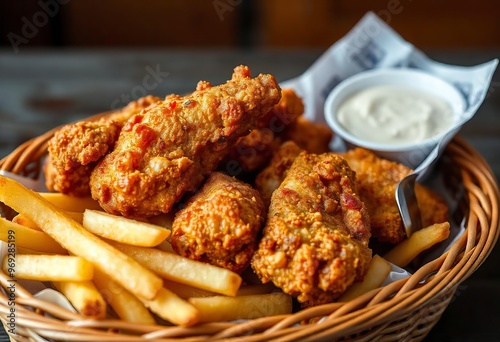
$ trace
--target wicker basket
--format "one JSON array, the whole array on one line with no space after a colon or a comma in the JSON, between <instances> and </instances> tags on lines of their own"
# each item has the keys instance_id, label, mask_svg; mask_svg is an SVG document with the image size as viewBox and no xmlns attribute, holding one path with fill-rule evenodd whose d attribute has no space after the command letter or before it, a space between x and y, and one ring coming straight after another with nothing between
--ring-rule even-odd
<instances>
[{"instance_id":1,"label":"wicker basket","mask_svg":"<svg viewBox=\"0 0 500 342\"><path fill-rule=\"evenodd\" d=\"M37 335L57 341L142 341L146 340L165 341L211 341L222 339L241 342L260 341L290 341L294 340L309 341L327 340L364 341L418 341L423 339L437 322L452 299L459 285L479 267L489 254L497 241L499 232L499 190L491 170L483 158L461 138L457 137L448 146L445 155L461 174L467 204L461 214L467 218L466 232L457 239L447 253L421 267L411 276L365 294L347 303L333 303L310 308L288 315L263 318L239 323L227 322L204 324L190 328L169 326L150 326L126 323L119 320L90 320L53 304L39 300L18 284L16 291L16 335L11 337L18 341L35 341ZM47 150L47 144L55 129L43 135L31 140L20 146L10 155L0 161L0 169L35 177L40 169L40 161ZM5 291L0 291L0 315L4 326L10 310ZM6 290L10 278L0 271L0 283ZM304 324L309 319L318 323Z\"/></svg>"}]
</instances>

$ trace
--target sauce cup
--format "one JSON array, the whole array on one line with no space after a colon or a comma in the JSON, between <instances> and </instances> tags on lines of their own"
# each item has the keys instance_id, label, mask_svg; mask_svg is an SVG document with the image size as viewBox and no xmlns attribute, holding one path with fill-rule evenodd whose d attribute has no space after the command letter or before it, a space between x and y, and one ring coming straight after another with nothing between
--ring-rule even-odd
<instances>
[{"instance_id":1,"label":"sauce cup","mask_svg":"<svg viewBox=\"0 0 500 342\"><path fill-rule=\"evenodd\" d=\"M458 89L442 79L420 70L414 69L388 68L390 69L375 69L359 73L339 83L327 97L324 110L326 122L334 132L336 139L343 143L346 148L362 147L372 151L384 158L396 161L414 169L427 157L430 152L445 135L456 126L466 107L464 98ZM416 141L396 144L392 142L376 141L368 137L355 134L341 123L338 116L339 108L350 98L361 92L379 86L394 86L403 89L408 89L443 100L447 103L451 111L451 116L443 130L436 134ZM381 131L386 127L380 127Z\"/></svg>"}]
</instances>

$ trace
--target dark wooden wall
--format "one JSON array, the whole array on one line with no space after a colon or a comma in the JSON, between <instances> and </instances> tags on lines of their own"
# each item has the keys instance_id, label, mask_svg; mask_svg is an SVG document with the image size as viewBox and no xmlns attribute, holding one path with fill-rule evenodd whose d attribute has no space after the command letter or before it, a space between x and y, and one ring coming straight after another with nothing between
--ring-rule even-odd
<instances>
[{"instance_id":1,"label":"dark wooden wall","mask_svg":"<svg viewBox=\"0 0 500 342\"><path fill-rule=\"evenodd\" d=\"M367 1L335 0L103 0L0 0L0 45L10 46L15 35L24 39L22 46L133 47L161 46L170 47L259 47L326 48L342 36L368 11L375 12L400 33L407 40L424 49L429 48L500 47L500 2L492 0L474 1L438 0L375 0ZM27 27L31 24L37 32L31 37L26 37Z\"/></svg>"}]
</instances>

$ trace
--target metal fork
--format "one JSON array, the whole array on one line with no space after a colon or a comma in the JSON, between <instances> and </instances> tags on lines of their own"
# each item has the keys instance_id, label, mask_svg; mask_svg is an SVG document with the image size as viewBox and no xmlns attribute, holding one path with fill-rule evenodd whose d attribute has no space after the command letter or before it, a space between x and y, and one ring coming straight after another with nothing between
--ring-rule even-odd
<instances>
[{"instance_id":1,"label":"metal fork","mask_svg":"<svg viewBox=\"0 0 500 342\"><path fill-rule=\"evenodd\" d=\"M413 172L398 183L396 190L396 200L404 226L407 237L409 237L415 232L422 228L420 211L414 189L416 180L419 173Z\"/></svg>"},{"instance_id":2,"label":"metal fork","mask_svg":"<svg viewBox=\"0 0 500 342\"><path fill-rule=\"evenodd\" d=\"M456 132L456 130L452 130L447 136L438 142L436 146L432 149L424 160L415 170L400 181L397 186L395 193L397 204L407 237L409 237L415 232L421 229L422 227L420 211L414 189L417 177L425 178L433 169L432 167L439 159L443 153L446 146Z\"/></svg>"}]
</instances>

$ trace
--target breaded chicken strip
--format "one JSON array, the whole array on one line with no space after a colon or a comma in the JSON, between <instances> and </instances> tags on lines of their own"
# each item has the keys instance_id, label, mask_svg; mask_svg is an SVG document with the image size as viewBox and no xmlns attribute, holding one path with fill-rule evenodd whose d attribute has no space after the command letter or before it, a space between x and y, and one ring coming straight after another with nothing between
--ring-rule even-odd
<instances>
[{"instance_id":1,"label":"breaded chicken strip","mask_svg":"<svg viewBox=\"0 0 500 342\"><path fill-rule=\"evenodd\" d=\"M252 260L252 268L264 283L271 281L285 292L295 297L306 307L331 302L338 297L355 281L362 280L370 263L372 254L368 244L370 238L369 217L365 206L356 194L356 175L342 158L332 153L317 155L303 152L295 160L279 188L273 193L262 240Z\"/></svg>"},{"instance_id":2,"label":"breaded chicken strip","mask_svg":"<svg viewBox=\"0 0 500 342\"><path fill-rule=\"evenodd\" d=\"M262 169L267 164L275 150L280 146L289 127L293 125L299 116L303 114L304 110L304 106L301 98L297 95L293 89L283 89L280 101L267 113L257 121L257 127L247 135L238 139L221 164L222 169L227 172L250 172Z\"/></svg>"},{"instance_id":3,"label":"breaded chicken strip","mask_svg":"<svg viewBox=\"0 0 500 342\"><path fill-rule=\"evenodd\" d=\"M358 188L361 199L366 205L370 216L372 236L380 241L395 244L406 238L404 228L395 197L395 191L398 183L407 175L411 173L411 169L401 164L380 158L372 152L362 148L357 148L342 154L356 174L358 181ZM422 184L416 183L415 188L416 196L421 213L421 222L424 227L437 223L448 221L448 209L446 204L440 196Z\"/></svg>"},{"instance_id":4,"label":"breaded chicken strip","mask_svg":"<svg viewBox=\"0 0 500 342\"><path fill-rule=\"evenodd\" d=\"M231 149L229 153L219 165L220 170L234 176L239 176L243 173L249 173L260 169L268 163L274 151L281 142L280 137L276 136L271 130L265 129L253 129L249 134L239 139Z\"/></svg>"},{"instance_id":5,"label":"breaded chicken strip","mask_svg":"<svg viewBox=\"0 0 500 342\"><path fill-rule=\"evenodd\" d=\"M285 178L288 171L296 158L303 150L294 141L286 141L277 149L268 165L255 177L255 187L259 192L264 203L267 207L270 205L272 193L277 189Z\"/></svg>"},{"instance_id":6,"label":"breaded chicken strip","mask_svg":"<svg viewBox=\"0 0 500 342\"><path fill-rule=\"evenodd\" d=\"M89 182L91 172L99 159L113 149L123 125L129 118L146 108L152 106L162 99L151 95L130 103L122 109L104 118L94 121L83 121L66 125L56 132L49 142L48 150L49 154L44 166L46 185L49 190L77 196L90 196Z\"/></svg>"},{"instance_id":7,"label":"breaded chicken strip","mask_svg":"<svg viewBox=\"0 0 500 342\"><path fill-rule=\"evenodd\" d=\"M266 210L258 192L249 185L238 180L218 172L213 172L198 192L188 200L185 207L176 214L172 227L171 245L178 254L189 258L225 268L237 273L241 273L249 266L251 258L257 246L257 237L264 222Z\"/></svg>"},{"instance_id":8,"label":"breaded chicken strip","mask_svg":"<svg viewBox=\"0 0 500 342\"><path fill-rule=\"evenodd\" d=\"M235 141L255 127L256 120L266 113L280 100L281 90L273 76L262 74L252 80L248 67L240 66L235 69L232 79L225 84L214 87L207 86L187 96L167 100L155 107L131 118L123 128L113 151L102 159L92 173L90 184L92 195L107 212L128 216L150 217L157 214L169 212L174 204L187 192L196 189L226 154Z\"/></svg>"},{"instance_id":9,"label":"breaded chicken strip","mask_svg":"<svg viewBox=\"0 0 500 342\"><path fill-rule=\"evenodd\" d=\"M319 123L312 122L302 116L299 116L296 121L289 126L285 132L284 137L285 140L292 140L301 148L311 153L319 154L328 152L330 150L329 145L333 135L333 133L327 125Z\"/></svg>"}]
</instances>

